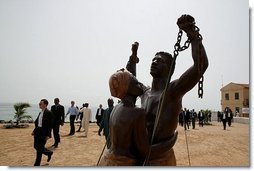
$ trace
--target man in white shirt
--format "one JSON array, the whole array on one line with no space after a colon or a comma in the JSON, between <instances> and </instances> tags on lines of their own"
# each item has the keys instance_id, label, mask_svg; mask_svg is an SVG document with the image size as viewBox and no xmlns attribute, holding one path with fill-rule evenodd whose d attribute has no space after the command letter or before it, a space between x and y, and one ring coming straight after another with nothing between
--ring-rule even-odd
<instances>
[{"instance_id":1,"label":"man in white shirt","mask_svg":"<svg viewBox=\"0 0 254 171\"><path fill-rule=\"evenodd\" d=\"M69 135L74 135L75 133L75 127L74 122L79 112L80 111L76 108L78 107L73 106L75 105L75 102L73 101L71 101L71 108L70 106L67 112L66 117L70 114L70 131Z\"/></svg>"}]
</instances>

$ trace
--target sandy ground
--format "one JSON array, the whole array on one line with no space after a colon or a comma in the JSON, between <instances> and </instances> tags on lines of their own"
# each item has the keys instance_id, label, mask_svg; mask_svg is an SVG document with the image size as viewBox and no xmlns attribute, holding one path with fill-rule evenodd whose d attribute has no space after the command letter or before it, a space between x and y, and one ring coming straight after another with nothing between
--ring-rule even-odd
<instances>
[{"instance_id":1,"label":"sandy ground","mask_svg":"<svg viewBox=\"0 0 254 171\"><path fill-rule=\"evenodd\" d=\"M223 130L222 123L213 122L211 126L198 127L194 129L187 130L186 132L188 143L190 160L191 166L250 166L250 143L249 124L242 124L234 123L227 130ZM96 166L99 157L104 146L105 140L103 136L98 136L97 133L98 127L95 123L90 124L88 138L83 137L84 132L77 133L73 136L66 136L69 132L69 124L66 123L60 130L61 138L61 142L56 150L51 148L54 152L51 161L47 163L47 157L43 155L41 164L45 166ZM5 166L33 166L35 158L36 152L33 146L33 137L30 135L35 125L30 125L30 127L21 129L5 129L1 123L0 128L0 136L1 134L0 142L1 146L0 155L0 165ZM177 161L177 166L189 166L185 134L183 127L178 127L178 133L179 131L178 139L174 148ZM49 147L54 143L52 138L47 142L46 147ZM76 124L76 129L79 127Z\"/></svg>"}]
</instances>

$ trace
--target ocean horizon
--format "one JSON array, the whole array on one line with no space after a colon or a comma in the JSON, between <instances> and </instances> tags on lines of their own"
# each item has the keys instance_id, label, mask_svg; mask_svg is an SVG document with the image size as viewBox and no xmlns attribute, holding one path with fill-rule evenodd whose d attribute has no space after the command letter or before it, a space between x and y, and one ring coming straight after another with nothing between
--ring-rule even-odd
<instances>
[{"instance_id":1,"label":"ocean horizon","mask_svg":"<svg viewBox=\"0 0 254 171\"><path fill-rule=\"evenodd\" d=\"M0 120L10 121L10 120L14 121L15 110L13 106L14 106L15 103L0 103ZM30 115L34 121L36 119L40 111L38 104L29 104L32 106L26 109L27 115ZM90 108L92 112L91 121L96 121L95 115L96 116L97 107L90 107ZM64 105L65 111L65 116L67 112L67 111L70 106L68 106ZM69 114L65 119L66 122L69 122ZM51 109L51 105L49 105L48 107L49 111Z\"/></svg>"}]
</instances>

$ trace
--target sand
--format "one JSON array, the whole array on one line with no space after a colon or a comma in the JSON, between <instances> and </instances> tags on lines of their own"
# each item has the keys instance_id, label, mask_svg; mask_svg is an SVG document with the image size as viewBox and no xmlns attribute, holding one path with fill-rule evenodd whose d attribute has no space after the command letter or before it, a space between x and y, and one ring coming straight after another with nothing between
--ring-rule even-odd
<instances>
[{"instance_id":1,"label":"sand","mask_svg":"<svg viewBox=\"0 0 254 171\"><path fill-rule=\"evenodd\" d=\"M244 124L234 123L227 130L223 130L222 123L212 122L211 126L198 127L186 131L188 143L190 160L191 166L250 166L250 143L249 124ZM77 133L73 136L66 136L69 132L69 124L67 123L62 127L60 128L61 142L58 148L54 149L50 148L54 151L51 161L47 163L47 157L43 155L41 165L46 166L96 166L99 157L104 146L105 140L104 136L98 136L97 134L98 126L94 123L90 124L88 138L84 138L84 132ZM1 137L0 142L1 146L0 155L0 166L33 166L35 158L36 152L33 146L33 137L30 135L35 125L31 124L28 128L18 129L5 129L1 123L0 126L0 133ZM184 128L179 126L178 129L179 134L178 139L174 148L177 161L177 166L189 166L187 149ZM53 137L47 142L46 147L50 147L53 143ZM76 129L79 127L76 124Z\"/></svg>"}]
</instances>

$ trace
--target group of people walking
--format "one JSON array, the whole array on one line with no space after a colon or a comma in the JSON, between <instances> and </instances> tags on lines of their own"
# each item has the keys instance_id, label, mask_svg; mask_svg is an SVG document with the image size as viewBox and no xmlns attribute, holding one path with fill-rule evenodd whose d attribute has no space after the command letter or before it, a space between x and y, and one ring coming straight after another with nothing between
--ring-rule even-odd
<instances>
[{"instance_id":1,"label":"group of people walking","mask_svg":"<svg viewBox=\"0 0 254 171\"><path fill-rule=\"evenodd\" d=\"M207 110L206 111L202 110L200 110L197 114L194 109L192 110L191 110L184 108L180 114L179 115L179 125L185 128L185 130L189 129L189 128L192 124L192 129L195 129L195 124L198 120L199 127L203 127L205 123L206 124L209 124L212 120L212 116L211 111ZM223 123L223 129L226 130L227 122L229 127L232 125L233 119L233 114L232 110L228 107L226 107L223 112L218 111L217 114L217 121Z\"/></svg>"},{"instance_id":2,"label":"group of people walking","mask_svg":"<svg viewBox=\"0 0 254 171\"><path fill-rule=\"evenodd\" d=\"M65 116L65 110L64 106L60 104L59 98L54 98L54 105L52 105L50 111L48 108L49 103L47 99L43 99L39 102L39 106L41 110L35 121L35 127L31 135L34 136L34 147L36 150L36 158L34 166L40 166L42 155L43 154L48 157L47 162L50 162L53 152L45 147L46 142L50 137L53 129L54 144L50 147L57 148L61 140L59 132L61 126L63 126L65 122L65 118L69 115L70 125L70 131L68 135L71 136L75 134L75 127L74 122L79 119L80 120L80 124L79 128L76 132L80 132L81 128L85 129L84 130L84 137L88 136L89 123L91 119L91 110L88 103L84 103L80 109L76 106L74 101L71 101L71 105L68 109ZM103 129L103 135L107 138L109 133L108 122L110 114L113 108L113 103L114 105L113 99L109 98L108 101L109 108L104 111L101 104L99 107L96 114L97 125L99 126L98 134L100 134Z\"/></svg>"},{"instance_id":3,"label":"group of people walking","mask_svg":"<svg viewBox=\"0 0 254 171\"><path fill-rule=\"evenodd\" d=\"M226 107L223 112L218 111L217 116L218 120L216 121L224 123L223 124L223 129L226 130L226 126L228 121L228 126L230 127L232 123L233 119L233 114L232 110L228 107Z\"/></svg>"},{"instance_id":4,"label":"group of people walking","mask_svg":"<svg viewBox=\"0 0 254 171\"><path fill-rule=\"evenodd\" d=\"M75 118L77 121L80 117L80 125L78 130L76 131L79 132L80 132L81 127L83 127L85 136L86 138L88 134L89 122L91 119L91 109L89 107L89 103L84 103L80 109L76 106L74 101L71 101L71 108L70 106L67 112L66 117L69 115L70 115L70 133L67 135L71 135L70 136L75 134L75 124L74 126Z\"/></svg>"},{"instance_id":5,"label":"group of people walking","mask_svg":"<svg viewBox=\"0 0 254 171\"><path fill-rule=\"evenodd\" d=\"M184 109L179 115L179 124L180 126L184 126L185 130L189 129L190 125L192 125L192 129L195 129L196 121L198 121L199 127L203 127L205 122L205 124L208 124L210 121L211 123L211 112L209 111L205 112L204 110L201 110L197 113L194 109L190 110L185 108Z\"/></svg>"}]
</instances>

